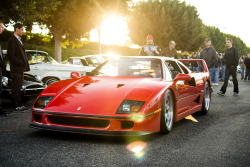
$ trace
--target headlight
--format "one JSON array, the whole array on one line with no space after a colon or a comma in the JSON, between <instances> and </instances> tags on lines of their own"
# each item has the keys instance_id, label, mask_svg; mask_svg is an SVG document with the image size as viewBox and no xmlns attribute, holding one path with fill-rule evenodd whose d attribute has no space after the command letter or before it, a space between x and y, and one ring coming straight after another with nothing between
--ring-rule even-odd
<instances>
[{"instance_id":1,"label":"headlight","mask_svg":"<svg viewBox=\"0 0 250 167\"><path fill-rule=\"evenodd\" d=\"M41 77L37 75L34 76L36 80L41 81Z\"/></svg>"},{"instance_id":2,"label":"headlight","mask_svg":"<svg viewBox=\"0 0 250 167\"><path fill-rule=\"evenodd\" d=\"M42 109L46 107L49 102L50 102L53 97L54 96L41 96L41 98L40 96L34 105L35 108L42 108Z\"/></svg>"},{"instance_id":3,"label":"headlight","mask_svg":"<svg viewBox=\"0 0 250 167\"><path fill-rule=\"evenodd\" d=\"M6 88L8 85L8 78L6 77L2 77L2 83Z\"/></svg>"},{"instance_id":4,"label":"headlight","mask_svg":"<svg viewBox=\"0 0 250 167\"><path fill-rule=\"evenodd\" d=\"M128 114L135 113L139 112L141 108L144 104L145 102L140 101L128 100L124 100L120 106L117 111L117 114Z\"/></svg>"}]
</instances>

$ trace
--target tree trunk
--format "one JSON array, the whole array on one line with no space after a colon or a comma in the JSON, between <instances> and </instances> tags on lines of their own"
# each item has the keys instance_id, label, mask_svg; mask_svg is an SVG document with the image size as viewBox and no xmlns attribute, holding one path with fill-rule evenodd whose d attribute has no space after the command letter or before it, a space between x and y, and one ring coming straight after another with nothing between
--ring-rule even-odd
<instances>
[{"instance_id":1,"label":"tree trunk","mask_svg":"<svg viewBox=\"0 0 250 167\"><path fill-rule=\"evenodd\" d=\"M55 34L53 34L55 42L54 50L55 60L60 63L61 63L61 55L62 45L62 41L63 41L61 36L57 34L53 33Z\"/></svg>"}]
</instances>

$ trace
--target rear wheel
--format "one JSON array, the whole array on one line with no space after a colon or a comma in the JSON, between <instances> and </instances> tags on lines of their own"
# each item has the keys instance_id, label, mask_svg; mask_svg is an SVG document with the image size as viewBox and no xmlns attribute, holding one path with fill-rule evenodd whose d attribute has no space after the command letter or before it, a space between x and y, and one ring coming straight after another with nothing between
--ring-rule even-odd
<instances>
[{"instance_id":1,"label":"rear wheel","mask_svg":"<svg viewBox=\"0 0 250 167\"><path fill-rule=\"evenodd\" d=\"M169 90L167 90L164 96L162 103L161 118L160 127L160 131L162 134L166 134L170 132L172 128L174 119L174 102L173 93Z\"/></svg>"},{"instance_id":2,"label":"rear wheel","mask_svg":"<svg viewBox=\"0 0 250 167\"><path fill-rule=\"evenodd\" d=\"M210 83L206 82L204 90L204 94L203 98L202 109L200 112L201 114L206 115L210 107L211 98L211 94L209 84Z\"/></svg>"},{"instance_id":3,"label":"rear wheel","mask_svg":"<svg viewBox=\"0 0 250 167\"><path fill-rule=\"evenodd\" d=\"M44 83L45 83L45 85L49 86L51 84L60 80L56 78L49 78L47 79L46 79Z\"/></svg>"}]
</instances>

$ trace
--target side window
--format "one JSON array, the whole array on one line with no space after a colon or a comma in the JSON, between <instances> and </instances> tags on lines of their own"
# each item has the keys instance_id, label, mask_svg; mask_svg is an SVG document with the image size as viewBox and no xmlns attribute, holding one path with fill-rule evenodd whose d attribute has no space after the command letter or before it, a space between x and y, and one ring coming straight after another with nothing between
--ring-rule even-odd
<instances>
[{"instance_id":1,"label":"side window","mask_svg":"<svg viewBox=\"0 0 250 167\"><path fill-rule=\"evenodd\" d=\"M167 67L166 63L164 66L165 70L165 80L168 81L172 81L173 80L172 75L170 71L170 69L171 68Z\"/></svg>"},{"instance_id":2,"label":"side window","mask_svg":"<svg viewBox=\"0 0 250 167\"><path fill-rule=\"evenodd\" d=\"M183 73L182 69L180 67L175 61L168 60L166 61L165 62L165 63L168 67L172 75L173 80L177 74L182 73Z\"/></svg>"},{"instance_id":3,"label":"side window","mask_svg":"<svg viewBox=\"0 0 250 167\"><path fill-rule=\"evenodd\" d=\"M184 65L178 62L178 63L182 70L185 74L189 74L189 72L184 66Z\"/></svg>"}]
</instances>

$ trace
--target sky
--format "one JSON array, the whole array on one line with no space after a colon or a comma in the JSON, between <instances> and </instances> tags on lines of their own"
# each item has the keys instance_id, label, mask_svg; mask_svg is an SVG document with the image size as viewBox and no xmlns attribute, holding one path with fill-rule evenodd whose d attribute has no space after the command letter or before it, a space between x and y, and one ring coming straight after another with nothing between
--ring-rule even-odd
<instances>
[{"instance_id":1,"label":"sky","mask_svg":"<svg viewBox=\"0 0 250 167\"><path fill-rule=\"evenodd\" d=\"M188 2L186 3L196 7L200 16L204 24L211 26L214 26L219 28L221 32L228 34L232 34L232 35L240 37L246 44L246 45L250 47L250 1L248 0L186 0L184 1Z\"/></svg>"}]
</instances>

